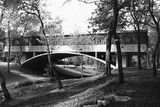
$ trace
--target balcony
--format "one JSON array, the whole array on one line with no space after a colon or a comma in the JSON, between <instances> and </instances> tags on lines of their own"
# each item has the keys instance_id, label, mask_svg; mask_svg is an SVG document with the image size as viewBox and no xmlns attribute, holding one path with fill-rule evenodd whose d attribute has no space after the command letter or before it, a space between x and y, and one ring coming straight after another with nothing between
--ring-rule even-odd
<instances>
[{"instance_id":1,"label":"balcony","mask_svg":"<svg viewBox=\"0 0 160 107\"><path fill-rule=\"evenodd\" d=\"M106 45L104 44L100 44L102 45L64 45L50 46L50 50L52 51L56 51L58 49L63 46L67 46L74 50L78 51L78 52L82 51L83 52L105 52L106 50ZM11 46L11 52L19 52L21 48L22 50L22 52L47 52L47 47L45 46L22 46L20 49L20 46ZM136 44L121 44L121 51L124 52L138 52L138 45ZM141 52L146 52L146 48L147 50L146 44L141 44ZM117 52L116 45L114 44L112 44L111 48L111 52ZM4 52L8 52L8 46L5 46L4 51Z\"/></svg>"}]
</instances>

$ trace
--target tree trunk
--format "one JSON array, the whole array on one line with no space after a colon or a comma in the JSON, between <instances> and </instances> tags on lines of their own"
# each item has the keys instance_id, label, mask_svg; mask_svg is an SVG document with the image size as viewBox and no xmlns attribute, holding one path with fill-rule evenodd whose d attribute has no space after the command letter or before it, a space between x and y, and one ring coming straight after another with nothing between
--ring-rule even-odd
<instances>
[{"instance_id":1,"label":"tree trunk","mask_svg":"<svg viewBox=\"0 0 160 107\"><path fill-rule=\"evenodd\" d=\"M151 60L150 62L151 55L151 51L148 45L147 46L147 60L146 58L147 61L146 68L149 69L151 68Z\"/></svg>"},{"instance_id":2,"label":"tree trunk","mask_svg":"<svg viewBox=\"0 0 160 107\"><path fill-rule=\"evenodd\" d=\"M105 75L108 75L108 51L109 53L108 46L108 35L106 35L106 56L105 61L106 59L105 71Z\"/></svg>"},{"instance_id":3,"label":"tree trunk","mask_svg":"<svg viewBox=\"0 0 160 107\"><path fill-rule=\"evenodd\" d=\"M108 45L108 66L107 67L108 71L108 75L111 75L111 43L112 35L110 31L108 35L108 41L107 39Z\"/></svg>"},{"instance_id":4,"label":"tree trunk","mask_svg":"<svg viewBox=\"0 0 160 107\"><path fill-rule=\"evenodd\" d=\"M157 68L159 68L159 48L158 46L157 53Z\"/></svg>"},{"instance_id":5,"label":"tree trunk","mask_svg":"<svg viewBox=\"0 0 160 107\"><path fill-rule=\"evenodd\" d=\"M22 71L21 61L22 55L22 47L20 43L19 44L20 49L20 53L18 57L19 70Z\"/></svg>"},{"instance_id":6,"label":"tree trunk","mask_svg":"<svg viewBox=\"0 0 160 107\"><path fill-rule=\"evenodd\" d=\"M152 18L154 23L155 23L156 29L158 36L158 40L156 44L155 49L152 56L153 69L152 67L153 71L153 77L156 77L157 76L157 72L156 59L156 53L159 46L160 38L160 32L159 25L159 21L157 21L155 17L156 17L154 14L153 9L153 5L154 1L153 0L149 0L149 4L148 9L150 14Z\"/></svg>"},{"instance_id":7,"label":"tree trunk","mask_svg":"<svg viewBox=\"0 0 160 107\"><path fill-rule=\"evenodd\" d=\"M153 77L157 77L157 71L156 58L157 51L159 47L160 37L160 30L158 25L157 23L157 27L158 41L156 43L155 49L152 56L153 70Z\"/></svg>"},{"instance_id":8,"label":"tree trunk","mask_svg":"<svg viewBox=\"0 0 160 107\"><path fill-rule=\"evenodd\" d=\"M111 44L111 36L112 36L110 32L109 32L106 38L106 69L105 67L106 71L105 74L107 75L111 75L111 70L110 63L111 63L110 59L111 55L110 56Z\"/></svg>"},{"instance_id":9,"label":"tree trunk","mask_svg":"<svg viewBox=\"0 0 160 107\"><path fill-rule=\"evenodd\" d=\"M111 53L111 44L112 34L111 37L109 39L109 58L108 67L109 75L111 75L111 58L112 60Z\"/></svg>"},{"instance_id":10,"label":"tree trunk","mask_svg":"<svg viewBox=\"0 0 160 107\"><path fill-rule=\"evenodd\" d=\"M10 31L9 24L10 22L8 20L8 52L7 65L8 65L7 68L7 72L10 72L10 46L11 48L10 39Z\"/></svg>"},{"instance_id":11,"label":"tree trunk","mask_svg":"<svg viewBox=\"0 0 160 107\"><path fill-rule=\"evenodd\" d=\"M5 100L7 100L11 99L8 89L6 87L5 79L2 73L0 71L0 81L2 90L4 94Z\"/></svg>"},{"instance_id":12,"label":"tree trunk","mask_svg":"<svg viewBox=\"0 0 160 107\"><path fill-rule=\"evenodd\" d=\"M44 37L45 35L45 40L47 47L47 52L49 67L50 71L51 75L50 74L51 78L51 83L54 79L54 75L55 76L57 81L58 81L58 86L60 90L62 87L63 87L59 77L55 69L54 68L54 67L51 61L50 52L49 46L45 32L42 20L41 19L42 30Z\"/></svg>"},{"instance_id":13,"label":"tree trunk","mask_svg":"<svg viewBox=\"0 0 160 107\"><path fill-rule=\"evenodd\" d=\"M51 61L50 52L49 46L46 35L45 36L45 32L46 31L42 30L43 34L44 34L47 47L47 53L49 66L50 72L51 76L50 74L51 78L51 82L53 82L54 78L55 75L57 82L58 80L58 86L60 90L62 87L63 87L59 77L55 69L54 68L54 67Z\"/></svg>"},{"instance_id":14,"label":"tree trunk","mask_svg":"<svg viewBox=\"0 0 160 107\"><path fill-rule=\"evenodd\" d=\"M38 13L38 17L40 21L42 29L42 32L45 38L45 40L47 48L47 54L49 66L50 72L51 76L50 74L51 78L51 82L53 82L54 78L54 76L55 76L58 83L59 90L60 89L63 87L60 79L51 61L50 51L48 42L45 31L44 26L44 25L43 21L41 17L40 11L36 6L36 9Z\"/></svg>"},{"instance_id":15,"label":"tree trunk","mask_svg":"<svg viewBox=\"0 0 160 107\"><path fill-rule=\"evenodd\" d=\"M112 2L114 3L113 10L113 15L114 17L112 26L111 31L112 35L113 34L115 41L117 49L118 59L118 63L119 77L119 83L124 83L124 78L122 64L122 56L121 52L120 41L119 37L118 37L116 32L118 19L119 10L118 7L118 2L119 1L115 0Z\"/></svg>"},{"instance_id":16,"label":"tree trunk","mask_svg":"<svg viewBox=\"0 0 160 107\"><path fill-rule=\"evenodd\" d=\"M138 40L138 70L141 70L142 69L141 62L141 46L140 33L140 29L139 24L136 24L137 28L137 32Z\"/></svg>"},{"instance_id":17,"label":"tree trunk","mask_svg":"<svg viewBox=\"0 0 160 107\"><path fill-rule=\"evenodd\" d=\"M153 53L152 57L153 69L152 67L153 71L153 77L157 77L157 69L156 60L156 56L159 45L160 37L159 38L160 32L160 31L157 31L158 35L158 40L156 44L155 49Z\"/></svg>"},{"instance_id":18,"label":"tree trunk","mask_svg":"<svg viewBox=\"0 0 160 107\"><path fill-rule=\"evenodd\" d=\"M119 83L124 83L124 78L122 64L122 57L120 44L120 40L116 33L115 32L114 36L117 49L118 58L118 62L119 76Z\"/></svg>"},{"instance_id":19,"label":"tree trunk","mask_svg":"<svg viewBox=\"0 0 160 107\"><path fill-rule=\"evenodd\" d=\"M157 76L157 72L156 61L156 52L154 52L152 56L153 69L152 67L153 71L153 77L156 77Z\"/></svg>"}]
</instances>

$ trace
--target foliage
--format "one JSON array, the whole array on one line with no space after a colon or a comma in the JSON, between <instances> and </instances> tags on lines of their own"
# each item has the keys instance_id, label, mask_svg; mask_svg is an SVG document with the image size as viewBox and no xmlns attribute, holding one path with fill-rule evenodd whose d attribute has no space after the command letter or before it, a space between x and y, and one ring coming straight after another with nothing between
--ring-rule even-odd
<instances>
[{"instance_id":1,"label":"foliage","mask_svg":"<svg viewBox=\"0 0 160 107\"><path fill-rule=\"evenodd\" d=\"M90 24L92 25L90 26L94 28L93 31L103 31L105 32L110 30L108 29L112 26L113 26L114 17L113 14L113 5L114 5L112 1L110 0L106 0L102 1L98 3L96 3L97 7L93 13L92 12L92 17L90 19ZM120 10L118 20L118 28L125 28L123 27L127 24L126 19L126 13L125 9L121 9L123 10ZM123 6L119 7L119 8L123 8L121 7ZM122 4L121 2L120 4Z\"/></svg>"},{"instance_id":2,"label":"foliage","mask_svg":"<svg viewBox=\"0 0 160 107\"><path fill-rule=\"evenodd\" d=\"M40 0L31 0L33 1L28 0L25 2L23 2L22 7L21 6L23 12L26 14L32 15L36 17L40 22L40 26L39 26L40 28L39 29L42 33L44 37L47 49L47 55L49 67L49 70L51 79L50 79L52 83L54 80L54 76L56 77L58 84L60 90L62 88L62 84L58 75L54 68L52 63L50 54L50 50L48 42L46 33L45 28L44 17L42 16L43 12L40 7L41 3Z\"/></svg>"},{"instance_id":3,"label":"foliage","mask_svg":"<svg viewBox=\"0 0 160 107\"><path fill-rule=\"evenodd\" d=\"M132 0L131 3L131 4L129 8L129 12L132 18L131 21L132 26L134 26L134 29L137 33L138 42L137 40L138 44L138 48L137 46L138 50L138 69L140 70L142 69L141 60L141 45L140 34L140 30L144 29L143 28L142 24L143 22L143 26L146 21L146 17L148 12L147 11L147 6L145 5L145 1L143 0L140 1L136 0Z\"/></svg>"},{"instance_id":4,"label":"foliage","mask_svg":"<svg viewBox=\"0 0 160 107\"><path fill-rule=\"evenodd\" d=\"M33 46L36 45L44 45L45 43L44 39L39 35L39 32L31 31L26 34L28 38L29 45Z\"/></svg>"},{"instance_id":5,"label":"foliage","mask_svg":"<svg viewBox=\"0 0 160 107\"><path fill-rule=\"evenodd\" d=\"M8 25L8 38L10 34L9 33L10 25L9 27L10 22L9 22L13 12L17 9L17 5L19 4L20 0L1 0L0 5L2 11L0 12L2 12L1 15L0 23L2 23L2 21L4 17L3 18L4 13L5 12L3 11L8 9L9 10L8 14L9 12L8 16L10 17L8 17L9 19L7 23ZM1 81L0 80L2 90L4 94L5 100L10 100L11 98L10 94L6 86L5 78L1 72L0 71L0 75ZM8 57L8 66L9 64L10 54ZM8 72L9 70L9 65L8 67ZM10 52L11 51L7 52L10 53Z\"/></svg>"},{"instance_id":6,"label":"foliage","mask_svg":"<svg viewBox=\"0 0 160 107\"><path fill-rule=\"evenodd\" d=\"M148 10L146 3L147 5L147 1L145 0L131 0L131 1L130 5L131 4L128 8L127 10L128 12L126 21L129 23L129 26L134 26L136 29L136 27L138 24L141 28L142 30L144 27L144 25L145 27L148 21L147 18L148 18L147 15L148 15L148 11L147 8Z\"/></svg>"},{"instance_id":7,"label":"foliage","mask_svg":"<svg viewBox=\"0 0 160 107\"><path fill-rule=\"evenodd\" d=\"M49 20L49 21L45 26L45 31L47 36L48 34L48 39L49 45L61 45L62 43L63 38L62 33L62 27L61 23L62 25L62 20L58 17L56 18L53 20L54 19Z\"/></svg>"},{"instance_id":8,"label":"foliage","mask_svg":"<svg viewBox=\"0 0 160 107\"><path fill-rule=\"evenodd\" d=\"M158 4L160 4L156 1L158 0L148 0L148 10L151 22L153 22L153 26L149 24L151 27L155 28L156 31L158 35L157 37L157 41L155 45L155 47L152 54L152 58L153 68L152 67L153 71L153 76L156 77L157 75L157 65L159 65L159 60L158 62L159 58L159 55L157 53L159 52L158 48L159 50L160 35L160 27L159 29L160 25L159 27L160 22L159 24L160 20L160 15L158 11L156 10L159 10ZM157 64L156 61L156 56L157 58Z\"/></svg>"},{"instance_id":9,"label":"foliage","mask_svg":"<svg viewBox=\"0 0 160 107\"><path fill-rule=\"evenodd\" d=\"M130 6L130 4L131 0L107 0L103 1L100 1L100 3L97 3L97 10L94 12L96 13L94 17L92 18L91 19L91 23L94 27L98 27L98 30L102 31L102 30L106 32L107 31L109 32L107 37L106 48L106 74L110 74L110 64L109 60L110 58L111 40L113 36L114 38L117 49L118 62L119 76L119 81L120 83L124 83L123 69L122 66L122 57L121 53L120 40L117 34L117 29L122 28L123 28L125 24L126 26L126 22L124 17L126 12L127 11L125 11L128 6ZM94 29L94 31L97 31L97 29Z\"/></svg>"},{"instance_id":10,"label":"foliage","mask_svg":"<svg viewBox=\"0 0 160 107\"><path fill-rule=\"evenodd\" d=\"M46 34L51 35L62 34L62 27L61 23L62 25L62 20L58 17L56 18L53 20L54 19L49 20L45 27L46 33Z\"/></svg>"}]
</instances>

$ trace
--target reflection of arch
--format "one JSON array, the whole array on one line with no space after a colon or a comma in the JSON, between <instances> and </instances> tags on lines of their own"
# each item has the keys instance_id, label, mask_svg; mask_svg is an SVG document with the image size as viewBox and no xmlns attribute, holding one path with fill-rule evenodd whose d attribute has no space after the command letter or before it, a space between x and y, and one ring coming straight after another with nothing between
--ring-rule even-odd
<instances>
[{"instance_id":1,"label":"reflection of arch","mask_svg":"<svg viewBox=\"0 0 160 107\"><path fill-rule=\"evenodd\" d=\"M45 54L42 54L35 56L31 58L30 58L23 63L22 62L22 67L27 68L39 70L44 70L42 69L46 66L47 62L48 64L47 53L43 53ZM55 62L61 59L74 56L82 56L82 55L93 59L103 63L104 65L106 62L98 58L88 55L80 53L70 52L55 52L51 54L51 58L53 62ZM115 68L115 66L111 65L112 68Z\"/></svg>"}]
</instances>

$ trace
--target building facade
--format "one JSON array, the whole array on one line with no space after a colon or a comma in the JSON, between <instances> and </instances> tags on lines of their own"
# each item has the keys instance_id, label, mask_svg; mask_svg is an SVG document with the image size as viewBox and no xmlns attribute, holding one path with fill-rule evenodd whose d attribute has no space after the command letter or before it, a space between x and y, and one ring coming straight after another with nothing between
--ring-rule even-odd
<instances>
[{"instance_id":1,"label":"building facade","mask_svg":"<svg viewBox=\"0 0 160 107\"><path fill-rule=\"evenodd\" d=\"M50 45L51 52L52 50L53 52L57 50L61 47L64 46L68 46L74 50L75 50L78 52L82 52L82 53L97 57L98 58L105 60L106 50L106 41L107 33L102 33L100 34L89 34L69 35L63 35L59 36L54 35L54 41L56 42L52 42L48 45ZM117 33L120 38L121 47L122 55L122 59L123 67L125 67L136 66L137 62L138 48L138 37L137 32L133 31L122 31ZM15 39L11 39L11 52L16 52L21 50L26 57L22 59L25 60L28 58L38 54L44 53L48 50L47 49L43 38L38 37L30 38L25 37L23 40L25 42L21 42L24 44L21 47L21 49L19 45L16 44L21 40ZM141 31L140 33L141 49L142 59L146 52L148 44L148 38L147 31ZM112 60L112 64L115 64L113 65L118 66L117 61L117 51L116 46L114 42L114 39L112 39L111 52ZM4 49L4 52L8 52L8 45L6 45ZM56 40L58 40L58 42L55 41ZM27 55L28 53L28 57Z\"/></svg>"}]
</instances>

